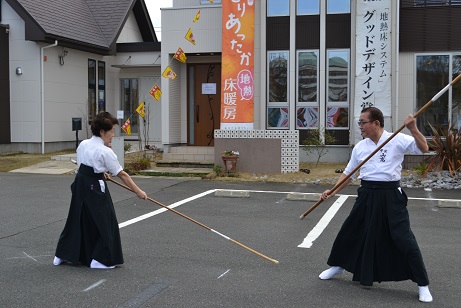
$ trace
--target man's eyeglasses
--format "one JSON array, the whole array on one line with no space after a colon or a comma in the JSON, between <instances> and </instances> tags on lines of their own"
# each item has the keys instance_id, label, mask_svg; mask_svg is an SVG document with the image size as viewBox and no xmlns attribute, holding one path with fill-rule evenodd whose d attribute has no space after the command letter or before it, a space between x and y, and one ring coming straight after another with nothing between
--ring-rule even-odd
<instances>
[{"instance_id":1,"label":"man's eyeglasses","mask_svg":"<svg viewBox=\"0 0 461 308\"><path fill-rule=\"evenodd\" d=\"M359 121L357 122L358 126L362 126L368 123L374 122L372 121Z\"/></svg>"}]
</instances>

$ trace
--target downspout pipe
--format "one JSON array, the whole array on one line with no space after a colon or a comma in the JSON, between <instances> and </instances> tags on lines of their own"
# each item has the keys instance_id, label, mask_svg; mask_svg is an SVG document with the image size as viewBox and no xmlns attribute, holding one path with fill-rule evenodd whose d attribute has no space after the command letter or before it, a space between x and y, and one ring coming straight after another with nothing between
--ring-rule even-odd
<instances>
[{"instance_id":1,"label":"downspout pipe","mask_svg":"<svg viewBox=\"0 0 461 308\"><path fill-rule=\"evenodd\" d=\"M56 43L42 47L41 46L40 53L40 75L41 97L41 153L45 155L45 115L44 117L45 112L44 91L44 49L54 47L58 45L58 41L56 39L55 42Z\"/></svg>"}]
</instances>

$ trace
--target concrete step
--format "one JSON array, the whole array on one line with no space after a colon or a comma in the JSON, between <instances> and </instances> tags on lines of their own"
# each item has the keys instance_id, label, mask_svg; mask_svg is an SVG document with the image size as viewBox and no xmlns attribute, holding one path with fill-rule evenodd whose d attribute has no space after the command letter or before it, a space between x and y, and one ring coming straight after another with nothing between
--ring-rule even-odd
<instances>
[{"instance_id":1,"label":"concrete step","mask_svg":"<svg viewBox=\"0 0 461 308\"><path fill-rule=\"evenodd\" d=\"M71 154L66 154L53 156L52 155L51 160L60 161L64 161L77 160L77 153L73 153Z\"/></svg>"},{"instance_id":2,"label":"concrete step","mask_svg":"<svg viewBox=\"0 0 461 308\"><path fill-rule=\"evenodd\" d=\"M162 159L164 160L158 161L156 162L156 166L159 167L181 168L196 168L213 169L214 165L214 162L210 161L206 162L202 162L184 161L173 161Z\"/></svg>"},{"instance_id":3,"label":"concrete step","mask_svg":"<svg viewBox=\"0 0 461 308\"><path fill-rule=\"evenodd\" d=\"M198 146L180 146L176 147L172 147L169 149L169 153L174 154L197 154L210 155L214 155L214 147Z\"/></svg>"},{"instance_id":4,"label":"concrete step","mask_svg":"<svg viewBox=\"0 0 461 308\"><path fill-rule=\"evenodd\" d=\"M212 154L208 154L188 153L163 153L163 160L169 161L188 162L199 162L199 163L203 162L212 163L214 160L214 153Z\"/></svg>"}]
</instances>

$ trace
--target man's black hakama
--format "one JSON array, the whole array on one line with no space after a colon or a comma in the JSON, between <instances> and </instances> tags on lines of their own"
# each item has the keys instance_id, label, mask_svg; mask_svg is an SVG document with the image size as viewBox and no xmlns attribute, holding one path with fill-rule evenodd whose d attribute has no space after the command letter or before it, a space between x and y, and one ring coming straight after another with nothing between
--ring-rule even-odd
<instances>
[{"instance_id":1,"label":"man's black hakama","mask_svg":"<svg viewBox=\"0 0 461 308\"><path fill-rule=\"evenodd\" d=\"M68 218L65 227L60 236L55 255L64 260L74 263L79 263L89 266L93 259L107 266L123 264L123 257L118 224L113 204L103 173L94 173L93 168L85 165L81 164L73 182L71 186L72 196ZM105 188L105 192L102 192L99 180L104 181Z\"/></svg>"},{"instance_id":2,"label":"man's black hakama","mask_svg":"<svg viewBox=\"0 0 461 308\"><path fill-rule=\"evenodd\" d=\"M353 281L359 281L362 285L371 286L373 282L392 281L400 281L410 279L420 286L425 286L429 284L427 273L423 261L421 253L414 235L410 228L409 215L407 209L407 195L399 189L399 181L393 182L362 181L358 191L358 196L349 216L345 221L334 242L328 262L329 266L340 266L353 274Z\"/></svg>"}]
</instances>

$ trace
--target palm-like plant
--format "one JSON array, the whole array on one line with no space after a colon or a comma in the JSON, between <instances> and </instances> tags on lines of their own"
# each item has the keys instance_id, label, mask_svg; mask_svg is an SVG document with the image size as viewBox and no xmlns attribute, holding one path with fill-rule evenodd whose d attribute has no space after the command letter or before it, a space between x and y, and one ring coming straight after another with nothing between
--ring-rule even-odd
<instances>
[{"instance_id":1,"label":"palm-like plant","mask_svg":"<svg viewBox=\"0 0 461 308\"><path fill-rule=\"evenodd\" d=\"M457 171L461 169L461 135L459 131L451 126L444 130L439 131L431 125L429 124L434 135L428 143L430 147L434 150L435 154L430 160L427 168L424 174L425 175L432 170L448 170L453 177Z\"/></svg>"}]
</instances>

